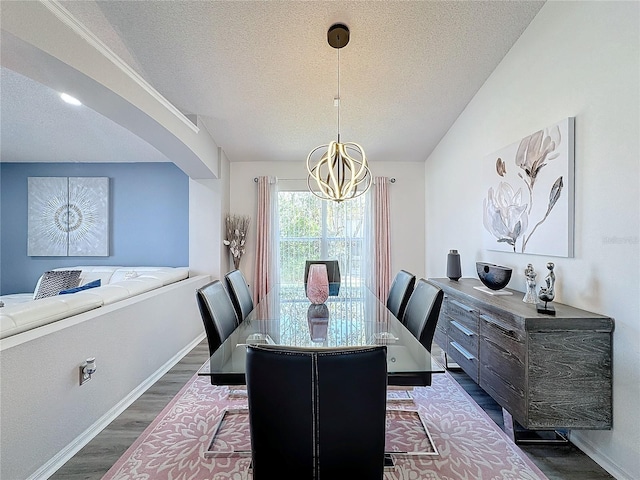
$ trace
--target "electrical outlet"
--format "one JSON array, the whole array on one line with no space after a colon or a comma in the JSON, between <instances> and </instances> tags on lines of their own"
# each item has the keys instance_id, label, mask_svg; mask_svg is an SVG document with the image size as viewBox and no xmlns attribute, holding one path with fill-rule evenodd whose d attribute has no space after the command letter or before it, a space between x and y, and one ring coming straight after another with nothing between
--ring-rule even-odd
<instances>
[{"instance_id":1,"label":"electrical outlet","mask_svg":"<svg viewBox=\"0 0 640 480\"><path fill-rule=\"evenodd\" d=\"M92 375L96 370L95 357L89 357L79 368L79 384L82 385L91 379Z\"/></svg>"}]
</instances>

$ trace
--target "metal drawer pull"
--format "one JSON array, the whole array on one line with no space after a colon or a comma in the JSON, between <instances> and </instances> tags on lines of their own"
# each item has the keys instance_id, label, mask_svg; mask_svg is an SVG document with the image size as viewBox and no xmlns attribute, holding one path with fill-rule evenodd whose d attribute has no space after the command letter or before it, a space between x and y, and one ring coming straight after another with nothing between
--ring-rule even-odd
<instances>
[{"instance_id":1,"label":"metal drawer pull","mask_svg":"<svg viewBox=\"0 0 640 480\"><path fill-rule=\"evenodd\" d=\"M461 345L456 342L451 342L450 345L452 346L468 360L472 362L475 358L474 356L464 349Z\"/></svg>"},{"instance_id":2,"label":"metal drawer pull","mask_svg":"<svg viewBox=\"0 0 640 480\"><path fill-rule=\"evenodd\" d=\"M473 336L476 334L475 333L459 323L455 321L451 321L450 324L454 326L464 334L464 335L469 336Z\"/></svg>"},{"instance_id":3,"label":"metal drawer pull","mask_svg":"<svg viewBox=\"0 0 640 480\"><path fill-rule=\"evenodd\" d=\"M513 337L515 336L515 332L514 331L511 327L504 324L493 319L492 318L485 315L480 315L480 318L489 324L497 328L506 334Z\"/></svg>"},{"instance_id":4,"label":"metal drawer pull","mask_svg":"<svg viewBox=\"0 0 640 480\"><path fill-rule=\"evenodd\" d=\"M465 305L461 303L454 300L450 300L450 304L451 303L457 306L463 310L469 313L474 313L474 311L472 308Z\"/></svg>"}]
</instances>

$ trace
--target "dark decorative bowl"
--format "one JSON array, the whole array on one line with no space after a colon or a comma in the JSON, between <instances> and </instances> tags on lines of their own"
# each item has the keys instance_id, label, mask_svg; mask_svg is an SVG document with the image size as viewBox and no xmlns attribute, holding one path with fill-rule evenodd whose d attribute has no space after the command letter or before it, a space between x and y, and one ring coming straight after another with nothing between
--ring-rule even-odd
<instances>
[{"instance_id":1,"label":"dark decorative bowl","mask_svg":"<svg viewBox=\"0 0 640 480\"><path fill-rule=\"evenodd\" d=\"M499 290L505 287L510 280L512 273L512 269L507 267L481 262L476 262L476 268L480 281L487 287L492 290Z\"/></svg>"}]
</instances>

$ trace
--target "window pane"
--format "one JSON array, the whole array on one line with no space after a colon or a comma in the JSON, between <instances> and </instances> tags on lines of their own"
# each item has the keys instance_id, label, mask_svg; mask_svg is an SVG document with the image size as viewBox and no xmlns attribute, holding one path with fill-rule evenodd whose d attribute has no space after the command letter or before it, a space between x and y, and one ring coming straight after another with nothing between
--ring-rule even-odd
<instances>
[{"instance_id":1,"label":"window pane","mask_svg":"<svg viewBox=\"0 0 640 480\"><path fill-rule=\"evenodd\" d=\"M281 284L299 283L303 281L305 261L312 258L320 258L321 246L321 207L320 200L307 192L281 192L278 195L280 243L280 280Z\"/></svg>"},{"instance_id":2,"label":"window pane","mask_svg":"<svg viewBox=\"0 0 640 480\"><path fill-rule=\"evenodd\" d=\"M359 286L361 282L361 271L360 267L363 238L364 212L364 196L359 198L338 203L332 202L327 202L327 248L328 258L337 258L340 264L343 284L349 286Z\"/></svg>"},{"instance_id":3,"label":"window pane","mask_svg":"<svg viewBox=\"0 0 640 480\"><path fill-rule=\"evenodd\" d=\"M313 259L337 259L340 265L342 284L345 288L361 285L361 273L360 264L363 245L364 199L360 198L339 203L323 201L308 192L280 192L278 197L280 228L280 271L282 284L299 283L303 280L305 261Z\"/></svg>"}]
</instances>

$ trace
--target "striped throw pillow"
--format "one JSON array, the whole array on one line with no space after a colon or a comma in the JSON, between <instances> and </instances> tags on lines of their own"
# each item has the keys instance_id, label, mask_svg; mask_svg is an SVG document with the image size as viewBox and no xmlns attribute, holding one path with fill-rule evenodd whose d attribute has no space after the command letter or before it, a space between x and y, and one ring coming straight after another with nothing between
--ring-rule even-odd
<instances>
[{"instance_id":1,"label":"striped throw pillow","mask_svg":"<svg viewBox=\"0 0 640 480\"><path fill-rule=\"evenodd\" d=\"M81 270L55 270L53 271L46 271L43 275L36 293L34 299L44 298L46 297L58 295L59 291L79 286Z\"/></svg>"}]
</instances>

